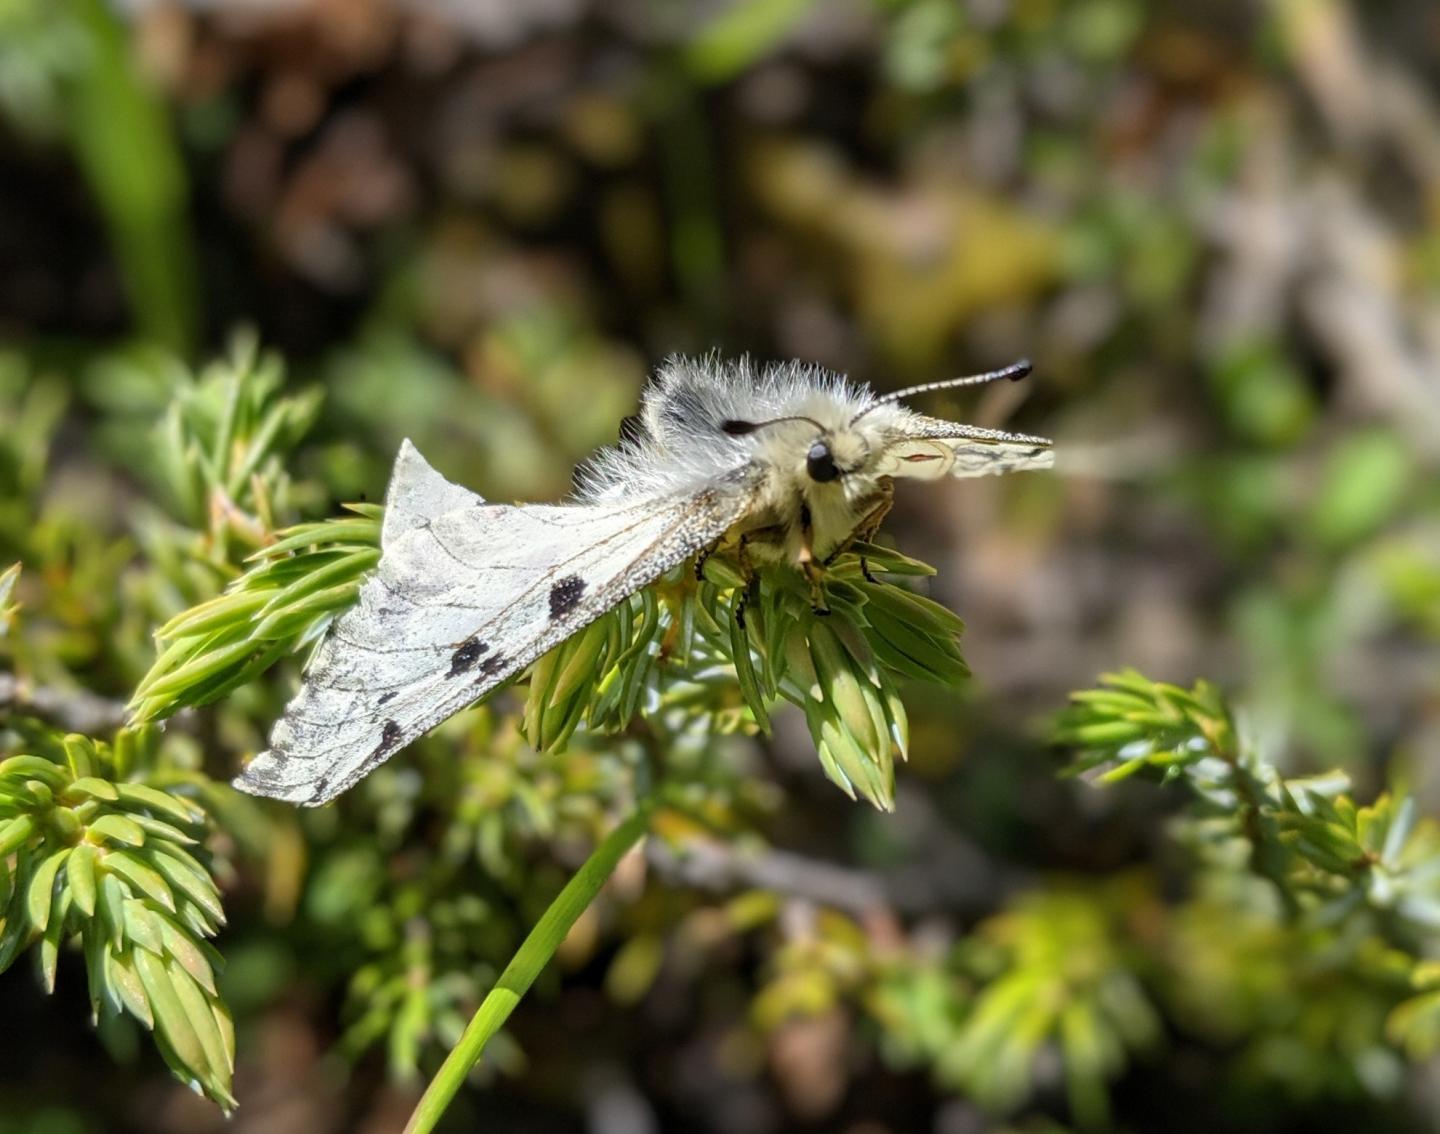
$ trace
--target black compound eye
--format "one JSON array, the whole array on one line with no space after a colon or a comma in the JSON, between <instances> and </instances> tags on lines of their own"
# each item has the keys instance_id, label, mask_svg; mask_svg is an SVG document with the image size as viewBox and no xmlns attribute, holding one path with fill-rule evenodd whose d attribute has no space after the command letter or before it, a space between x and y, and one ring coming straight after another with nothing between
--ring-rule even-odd
<instances>
[{"instance_id":1,"label":"black compound eye","mask_svg":"<svg viewBox=\"0 0 1440 1134\"><path fill-rule=\"evenodd\" d=\"M808 451L806 465L808 475L816 482L829 482L838 478L840 473L827 442L817 440Z\"/></svg>"}]
</instances>

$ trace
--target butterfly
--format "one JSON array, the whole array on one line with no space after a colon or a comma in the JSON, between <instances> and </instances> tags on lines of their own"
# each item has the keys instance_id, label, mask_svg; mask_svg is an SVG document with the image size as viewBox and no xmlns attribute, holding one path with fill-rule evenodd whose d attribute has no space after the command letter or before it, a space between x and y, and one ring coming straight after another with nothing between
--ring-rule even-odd
<instances>
[{"instance_id":1,"label":"butterfly","mask_svg":"<svg viewBox=\"0 0 1440 1134\"><path fill-rule=\"evenodd\" d=\"M620 441L581 466L575 499L564 504L498 505L442 478L407 439L401 444L388 489L381 533L382 559L360 588L357 603L334 621L310 659L300 689L273 728L268 745L233 782L246 792L307 805L327 803L421 735L493 690L563 640L685 560L725 546L747 563L788 563L818 582L825 565L856 539L871 535L890 506L894 480L978 476L1053 465L1050 440L945 421L911 411L900 400L925 392L1026 376L1031 368L1025 361L987 374L920 385L881 395L820 368L796 363L756 367L747 360L728 363L712 358L667 360L645 392L639 413L622 424Z\"/></svg>"}]
</instances>

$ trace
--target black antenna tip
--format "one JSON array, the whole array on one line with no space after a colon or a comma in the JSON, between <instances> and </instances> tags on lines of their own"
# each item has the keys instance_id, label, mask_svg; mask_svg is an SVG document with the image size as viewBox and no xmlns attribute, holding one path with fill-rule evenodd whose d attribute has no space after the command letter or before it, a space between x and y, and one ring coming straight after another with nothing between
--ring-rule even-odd
<instances>
[{"instance_id":1,"label":"black antenna tip","mask_svg":"<svg viewBox=\"0 0 1440 1134\"><path fill-rule=\"evenodd\" d=\"M752 433L759 427L759 423L733 419L728 419L720 422L720 427L723 432L732 436L743 436Z\"/></svg>"},{"instance_id":2,"label":"black antenna tip","mask_svg":"<svg viewBox=\"0 0 1440 1134\"><path fill-rule=\"evenodd\" d=\"M1011 367L1007 368L1008 372L1005 376L1011 381L1019 381L1031 374L1033 367L1031 361L1025 357L1013 363Z\"/></svg>"}]
</instances>

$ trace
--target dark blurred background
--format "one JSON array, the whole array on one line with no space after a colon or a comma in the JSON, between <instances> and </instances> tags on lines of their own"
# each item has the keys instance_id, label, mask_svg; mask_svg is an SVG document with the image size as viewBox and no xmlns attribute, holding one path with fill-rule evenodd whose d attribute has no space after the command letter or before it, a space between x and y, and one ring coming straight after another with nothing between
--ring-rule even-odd
<instances>
[{"instance_id":1,"label":"dark blurred background","mask_svg":"<svg viewBox=\"0 0 1440 1134\"><path fill-rule=\"evenodd\" d=\"M1070 692L1123 665L1181 684L1207 676L1234 694L1267 757L1288 773L1342 766L1368 791L1403 780L1432 813L1440 798L1440 8L1427 0L748 0L683 4L658 0L125 0L0 1L0 414L22 485L26 438L46 438L48 469L29 489L64 522L7 534L6 557L42 562L76 594L44 623L67 673L122 701L148 660L147 630L114 583L147 545L135 530L147 429L172 371L220 355L239 328L287 360L287 389L323 388L318 422L294 458L293 518L328 516L342 500L379 499L398 440L410 435L444 473L497 499L556 499L576 462L613 437L652 366L672 351L815 361L885 389L1033 358L1030 382L924 403L944 415L1056 437L1057 473L903 489L887 530L902 549L940 568L931 592L965 617L973 682L963 694L916 689L913 761L900 772L898 817L861 813L821 779L801 723L791 720L744 766L773 799L755 830L806 868L842 870L841 886L883 882L884 908L826 928L823 904L782 894L770 929L712 940L726 895L649 887L518 1014L492 1087L452 1129L623 1132L833 1130L853 1134L1067 1129L1063 1076L1041 1046L1016 1097L982 1108L967 1069L946 1068L947 1031L964 998L918 961L958 942L999 950L1027 915L1054 935L1037 968L1073 961L1094 919L1133 926L1091 957L1141 974L1157 1033L1104 1074L1115 1125L1129 1130L1425 1130L1440 1127L1434 1063L1408 1067L1383 1043L1384 998L1352 975L1297 984L1281 939L1242 942L1167 835L1174 798L1145 787L1105 793L1058 779L1044 724ZM295 898L279 900L243 865L223 949L241 1028L238 1131L397 1130L443 1042L374 1039L335 1054L351 961L342 917L325 926L324 854L300 868L288 843ZM91 1036L78 964L48 1001L25 970L0 982L0 1131L220 1130L219 1113L175 1087L136 1036ZM218 741L217 767L253 749L268 710L255 706ZM514 901L520 931L537 910Z\"/></svg>"}]
</instances>

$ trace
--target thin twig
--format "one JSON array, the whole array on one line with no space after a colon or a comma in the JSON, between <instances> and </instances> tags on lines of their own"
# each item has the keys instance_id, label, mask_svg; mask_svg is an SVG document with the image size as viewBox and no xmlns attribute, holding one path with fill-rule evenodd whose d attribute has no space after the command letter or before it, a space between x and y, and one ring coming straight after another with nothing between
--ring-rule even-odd
<instances>
[{"instance_id":1,"label":"thin twig","mask_svg":"<svg viewBox=\"0 0 1440 1134\"><path fill-rule=\"evenodd\" d=\"M17 712L36 717L71 732L94 736L107 734L120 727L125 721L125 706L122 702L101 697L81 689L60 689L32 685L12 673L0 673L0 713Z\"/></svg>"},{"instance_id":2,"label":"thin twig","mask_svg":"<svg viewBox=\"0 0 1440 1134\"><path fill-rule=\"evenodd\" d=\"M754 887L860 915L884 909L903 915L933 914L945 910L969 915L992 911L1005 895L1026 886L1024 872L993 860L954 833L944 839L926 838L926 846L915 862L891 871L856 869L776 848L746 849L721 840L695 839L677 851L660 840L650 840L645 849L647 863L669 883L719 891ZM912 800L901 805L909 813Z\"/></svg>"}]
</instances>

